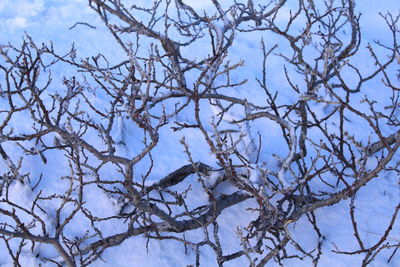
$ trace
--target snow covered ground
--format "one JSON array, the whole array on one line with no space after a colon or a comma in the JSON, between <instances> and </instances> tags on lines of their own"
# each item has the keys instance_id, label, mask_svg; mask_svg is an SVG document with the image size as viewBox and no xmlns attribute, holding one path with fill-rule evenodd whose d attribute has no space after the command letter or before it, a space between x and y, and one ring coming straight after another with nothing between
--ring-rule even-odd
<instances>
[{"instance_id":1,"label":"snow covered ground","mask_svg":"<svg viewBox=\"0 0 400 267\"><path fill-rule=\"evenodd\" d=\"M123 51L115 49L116 45L114 40L95 13L87 7L87 0L1 0L0 5L0 45L9 42L17 46L26 32L38 43L52 41L57 51L67 51L74 42L80 58L95 55L100 51L103 55L116 61L124 56ZM371 245L378 240L390 221L393 212L400 200L400 192L399 177L392 174L376 178L358 192L355 202L361 238L367 241L364 245ZM108 249L94 266L185 266L195 263L195 251L189 247L185 253L182 243L169 240L161 241L151 240L147 245L147 238L135 237L114 248ZM347 252L357 248L357 242L354 238L349 212L350 201L346 200L332 206L316 210L318 225L324 238L322 245L323 251L319 266L360 266L363 256L338 254L331 252L337 248ZM203 150L205 142L199 139L195 131L187 131L176 133L169 129L162 129L163 140L153 153L157 165L150 178L162 177L187 163L187 158L178 140L184 135L192 150L197 151L195 159L212 165L208 151ZM357 1L358 10L363 13L361 21L364 33L361 47L376 38L383 40L388 39L386 28L377 13L399 10L400 6L397 0L369 1ZM219 220L221 226L222 246L229 254L241 248L235 231L237 226L245 226L252 218L252 214L244 208L255 204L250 201L223 212ZM232 49L232 60L243 58L252 58L241 73L242 77L253 79L261 75L259 67L262 62L257 60L261 54L259 43L260 38L259 33L252 33L244 39L238 39ZM279 127L266 123L251 126L254 131L260 130L266 138L264 146L269 149L261 153L264 160L270 160L273 153L279 154L283 145ZM86 192L88 205L102 217L117 211L119 205L94 186ZM305 249L314 248L319 241L306 217L304 216L298 221L288 226L293 239L301 243ZM47 156L49 161L46 165L33 159L25 163L23 170L34 174L45 173L62 176L65 165L57 161L57 153ZM11 190L13 199L22 205L27 205L31 202L29 189L19 183L14 183ZM281 62L277 59L268 66L272 86L284 88L281 74ZM398 252L388 264L387 259L392 251L388 251L379 255L373 266L400 266L400 256ZM205 247L201 247L201 266L217 266L214 253ZM53 74L54 80L60 80L65 76L73 74L73 70L61 64L54 67ZM22 253L22 266L39 266L40 261L28 250ZM78 233L87 227L88 222L78 217L67 230ZM388 96L373 88L378 84L371 84L371 89L365 91L373 99L384 102ZM301 260L294 258L283 261L285 266L311 266L309 259ZM211 0L186 0L199 10L211 8ZM0 266L14 266L6 250L0 248ZM118 234L124 226L119 224L113 225L108 224L103 227L106 234ZM358 130L364 126L355 121L349 130L354 131L354 135L367 137L369 133ZM60 182L50 179L43 190L49 192L63 186ZM248 261L244 256L226 264L225 266L248 266ZM400 242L400 224L396 222L389 238ZM207 200L207 195L196 195L196 188L192 190L193 205ZM258 95L251 94L251 89L245 89L238 93L256 102L260 99ZM19 157L21 150L4 144L10 156L15 159ZM280 103L293 101L291 92L280 91ZM121 140L135 134L134 129L127 128L114 134L121 135ZM202 228L187 234L187 238L194 240L203 236ZM126 154L135 153L135 143L131 142L128 146ZM16 128L23 132L25 120L22 116ZM49 248L46 252L39 246L34 249L52 255L56 252ZM97 28L74 24L77 22L88 22ZM383 128L383 134L390 135L390 129ZM280 41L272 38L267 41L271 44ZM121 117L119 130L123 128L124 119ZM138 6L147 0L134 1ZM362 64L364 58L362 53L358 59ZM371 168L375 164L371 158ZM5 168L5 164L0 163L1 168ZM318 112L324 112L320 106Z\"/></svg>"}]
</instances>

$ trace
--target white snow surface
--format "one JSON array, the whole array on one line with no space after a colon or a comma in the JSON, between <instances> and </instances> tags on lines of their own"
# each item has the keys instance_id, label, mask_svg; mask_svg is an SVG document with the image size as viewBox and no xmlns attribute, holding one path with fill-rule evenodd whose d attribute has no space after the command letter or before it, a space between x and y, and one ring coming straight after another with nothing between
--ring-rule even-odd
<instances>
[{"instance_id":1,"label":"white snow surface","mask_svg":"<svg viewBox=\"0 0 400 267\"><path fill-rule=\"evenodd\" d=\"M115 48L116 44L99 19L87 6L87 0L0 0L0 45L9 42L18 45L26 31L37 43L52 41L57 51L66 51L75 42L79 56L94 55L100 51L111 58L123 57L123 52ZM186 266L195 263L195 252L190 246L184 254L185 249L180 242L166 240L162 241L150 240L146 248L147 239L139 236L129 239L119 246L106 250L102 257L94 266ZM399 181L398 177L392 175L379 177L360 190L356 197L357 215L359 219L361 237L369 242L365 245L373 245L385 229L400 198ZM343 201L338 204L316 210L318 225L325 238L323 245L325 254L321 255L320 266L360 266L362 255L349 256L330 252L337 247L349 251L357 248L348 210L349 201ZM202 150L206 145L198 137L196 132L188 130L178 135L167 129L162 129L163 142L156 147L153 153L157 163L151 178L162 177L183 165L188 163L179 140L183 134L193 151L197 151L195 160L200 160L206 163L210 152ZM243 208L253 204L245 202L232 209L225 210L218 219L225 253L232 253L241 248L236 233L236 227L247 225L252 218L252 213ZM398 0L360 1L358 8L363 12L362 22L369 32L363 37L369 40L376 36L385 39L383 23L376 23L378 11L399 10ZM267 120L257 124L251 124L253 132L259 131L266 137L263 146L268 148L269 152L260 152L267 166L273 165L273 158L267 155L276 154L284 159L287 155L281 154L280 147L284 145L280 139L280 128ZM120 204L93 186L86 191L87 204L101 216L111 215L117 211ZM318 238L304 215L300 220L288 226L293 239L312 249L318 242ZM259 37L255 34L249 34L245 40L239 39L231 52L234 58L250 58L259 52ZM50 151L49 161L46 166L33 160L24 165L23 170L29 172L33 175L41 173L37 166L44 168L54 176L63 176L63 163L57 162L57 153ZM30 189L19 183L14 183L12 188L13 198L23 205L29 201ZM128 136L136 133L125 125L123 118L118 118L119 128L115 131L116 142L120 142ZM201 247L201 266L217 266L214 253L205 247ZM46 266L28 250L22 252L21 261L24 266ZM259 71L260 62L246 62L246 68L240 73L244 77L253 78ZM384 253L377 258L373 266L400 266L400 257L398 252L389 265L385 261L388 255ZM80 233L89 222L83 218L76 217L67 231ZM192 5L198 10L210 8L212 0L184 0ZM281 64L273 61L269 67L272 86L283 83L273 73L282 71L274 68ZM106 234L114 234L124 231L126 226L106 224L102 226ZM135 143L122 144L118 145L122 155L136 154ZM0 247L0 266L12 266L12 261L4 248ZM284 266L311 266L312 262L293 259L284 261ZM63 186L61 181L50 180L47 185L48 192L54 191ZM193 205L204 203L207 199L206 195L195 195L196 188L193 188ZM248 262L244 256L223 266L247 266ZM58 80L69 74L72 69L59 69L52 73ZM254 183L259 183L259 171L257 165L252 165L251 178ZM400 241L400 226L397 222L389 238ZM4 143L5 148L15 160L21 151ZM187 239L203 238L202 229L187 233ZM95 30L79 24L73 30L68 29L79 21L88 21L97 28ZM279 96L291 102L290 92L282 91ZM387 96L371 91L371 98L381 99ZM368 135L357 130L359 126L355 123L352 129L356 135ZM49 255L57 253L48 246L44 250ZM242 92L253 100L257 101L257 96ZM368 162L368 167L374 168L374 158ZM24 118L20 117L20 129L24 128ZM217 174L213 174L210 184L217 178ZM229 190L229 184L218 191ZM134 1L137 6L146 1ZM245 146L254 146L246 140ZM45 207L51 214L52 207ZM323 112L322 104L317 112ZM107 170L103 170L104 174L110 174ZM0 167L5 167L1 161Z\"/></svg>"}]
</instances>

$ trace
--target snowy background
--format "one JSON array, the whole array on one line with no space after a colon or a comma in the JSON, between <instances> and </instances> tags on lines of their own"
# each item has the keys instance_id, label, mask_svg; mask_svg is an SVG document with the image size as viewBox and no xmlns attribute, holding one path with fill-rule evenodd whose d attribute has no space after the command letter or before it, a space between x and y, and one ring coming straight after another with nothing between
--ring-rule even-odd
<instances>
[{"instance_id":1,"label":"snowy background","mask_svg":"<svg viewBox=\"0 0 400 267\"><path fill-rule=\"evenodd\" d=\"M22 38L26 32L38 43L52 41L57 52L67 51L74 42L80 57L95 55L100 52L107 57L116 59L123 58L123 52L116 48L115 42L96 14L87 7L87 0L0 0L0 45L10 42L15 45L21 43ZM103 261L97 261L94 266L186 266L195 262L195 253L189 249L185 255L183 244L173 241L151 241L146 249L146 239L134 236L119 246L107 250L102 257ZM395 206L400 202L399 178L392 175L377 178L359 191L356 201L358 221L363 239L373 244L386 228ZM359 266L362 259L361 255L348 256L332 253L336 246L344 250L351 250L357 247L348 211L349 201L343 201L338 204L317 210L318 224L325 238L320 266ZM152 177L162 177L183 165L188 163L179 140L183 135L196 153L195 159L210 164L208 151L201 150L204 145L195 132L187 131L176 135L166 128L161 134L165 137L153 153L158 163L157 167L153 172ZM357 8L363 15L361 21L363 36L361 48L374 39L384 40L390 37L382 19L377 14L399 10L399 2L395 0L375 1L357 1ZM252 33L244 39L238 39L232 49L232 58L254 59L246 62L246 69L239 74L249 79L253 79L261 74L257 55L261 55L259 33ZM251 218L251 214L243 210L245 203L223 213L219 220L222 227L223 245L227 253L234 252L240 248L235 231L235 226L246 225ZM280 152L281 136L278 126L266 123L253 126L255 130L264 129L267 151L263 152L264 161L268 161L269 155ZM313 248L319 241L305 217L289 227L293 238ZM280 102L291 102L291 93L283 82L281 62L277 58L268 65L271 79L270 83L272 87L280 88ZM93 203L93 209L105 214L110 213L117 209L116 204L105 195L93 188L92 194L88 194L87 203ZM54 174L62 173L63 165L55 160L51 160L47 165L27 161L23 168L32 173L46 172ZM20 203L29 202L29 193L23 185L16 183L13 187L14 199ZM201 255L201 266L216 266L214 253L202 246ZM385 261L388 255L384 253L374 262L374 266L400 266L400 254L396 255L389 265ZM60 64L52 71L55 81L74 72ZM197 9L212 9L211 0L185 0ZM387 96L379 91L379 86L372 83L370 91L365 91L370 97L379 101ZM23 256L24 262L23 266L38 266L39 262L29 251L24 251ZM5 250L0 248L0 266L13 266L12 262ZM295 260L285 260L285 266L310 266L311 262ZM400 226L397 222L389 238L400 241ZM226 266L245 266L249 263L242 257L234 261L227 263ZM70 230L78 232L86 227L83 221L76 220ZM118 225L104 226L108 234L119 233ZM354 122L352 130L361 136L369 134L359 130L362 126ZM21 152L4 144L12 157L17 158ZM260 98L245 89L241 93L254 101ZM47 190L57 190L58 182L49 181ZM71 28L77 22L90 22L96 29L81 25ZM280 42L275 36L268 39L269 47ZM202 229L190 233L192 239L202 236ZM24 118L20 118L18 128L24 129ZM197 197L198 204L206 199L206 195ZM133 1L138 6L147 0ZM361 63L365 59L361 53L359 59ZM128 129L124 134L136 134ZM386 135L392 132L383 130ZM237 222L233 227L231 221ZM48 250L49 255L55 251ZM369 63L365 63L366 70ZM280 44L284 49L285 44Z\"/></svg>"}]
</instances>

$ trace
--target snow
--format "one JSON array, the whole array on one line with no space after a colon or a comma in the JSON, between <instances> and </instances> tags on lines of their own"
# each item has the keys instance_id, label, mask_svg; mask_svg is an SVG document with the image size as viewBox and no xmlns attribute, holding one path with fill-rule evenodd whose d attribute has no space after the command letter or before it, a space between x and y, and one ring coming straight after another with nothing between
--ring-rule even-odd
<instances>
[{"instance_id":1,"label":"snow","mask_svg":"<svg viewBox=\"0 0 400 267\"><path fill-rule=\"evenodd\" d=\"M99 51L112 59L122 58L123 53L119 48L115 50L115 44L97 17L87 8L87 1L81 0L62 1L58 0L2 0L0 4L0 45L10 42L17 45L26 31L37 43L52 40L57 51L67 51L74 41L79 55L94 55ZM296 146L291 146L289 155L284 154L287 148L280 137L280 128L274 123L266 120L256 123L249 122L238 124L238 134L243 134L242 149L250 163L247 170L250 174L250 180L255 186L263 184L261 177L264 169L275 169L279 174L279 178L286 188L290 179L285 171L296 151ZM195 249L188 246L186 254L182 243L172 240L149 240L139 235L126 241L118 247L107 249L95 266L186 266L195 263ZM395 174L379 177L360 190L355 201L361 237L366 241L366 245L373 245L385 229L400 198L399 179ZM348 210L350 199L316 211L318 225L325 238L322 243L325 252L321 257L320 266L359 266L363 255L350 256L332 253L338 246L341 250L350 251L358 248L356 241L353 237L353 231ZM164 128L159 131L164 141L157 146L152 153L153 159L158 164L149 178L150 183L189 162L179 141L183 136L194 153L194 160L212 164L209 152L203 148L207 146L204 140L199 140L198 133L190 128L175 134L171 129ZM20 173L43 174L50 181L39 188L47 195L62 191L67 184L50 178L66 175L69 171L67 162L58 162L57 158L62 157L56 152L50 151L46 154L49 161L46 165L30 156L25 161ZM247 225L255 215L245 208L257 205L246 200L235 208L223 212L218 220L222 227L220 235L224 237L222 247L230 254L241 248L236 232L238 227ZM363 46L374 37L385 39L383 25L376 23L378 11L398 10L398 0L387 0L384 6L377 1L360 1L359 8L365 12L361 22L366 24L362 30L369 31L364 35ZM118 116L116 125L113 129L114 142L118 144L118 155L136 155L141 149L141 144L137 143L138 138L131 140L128 136L142 136L141 132L127 126L122 116ZM94 186L87 187L86 200L87 209L96 211L96 216L111 216L117 213L122 205L119 200L113 199ZM299 221L288 226L294 240L302 243L306 249L312 249L320 241L304 215ZM260 58L258 33L252 33L245 39L238 40L232 48L232 61L242 58ZM275 58L268 67L271 86L281 90L278 98L280 102L292 102L294 97L287 84L283 82L279 75L282 71L280 58ZM28 206L32 202L30 188L19 181L11 185L12 199L23 206ZM76 216L66 231L70 234L82 235L91 222L81 214ZM358 121L354 115L348 114L353 121L348 125L350 133L366 141L370 133L358 130L363 128L363 123ZM200 247L201 266L217 266L214 253L209 247ZM249 61L235 79L254 77L262 62ZM264 96L251 93L251 80L247 87L233 93L240 97L247 97L256 104L265 102ZM38 266L42 262L32 254L29 249L24 249L20 260L23 266ZM202 189L194 186L189 193L194 205L207 202L207 197ZM107 235L123 232L127 225L117 224L100 224ZM198 11L212 7L211 1L184 0ZM254 137L257 132L261 133L264 141L260 157L260 163L256 163L257 153ZM374 99L381 100L389 97L380 92L381 84L364 93ZM223 182L214 189L217 195L231 193L233 186L228 182ZM246 111L241 110L236 113L226 113L223 119L227 122L238 120L246 115ZM26 114L21 114L15 119L19 121L16 130L22 132L29 132L29 125L24 124ZM209 187L214 187L219 181L222 172L216 171L206 178ZM0 250L0 266L12 266L12 262L4 248ZM311 266L309 259L299 263L298 259L284 260L285 266ZM15 162L22 153L20 149L3 144ZM148 158L134 167L137 173L145 174L150 163ZM56 66L54 74L56 80L68 75L71 70ZM391 240L400 240L400 226L397 221L390 235ZM244 256L223 266L247 266L248 262ZM323 103L315 104L315 112L326 115L329 111ZM120 177L118 173L105 166L101 170L102 174L112 177ZM195 241L203 236L202 228L186 234ZM68 30L78 21L90 21L97 29L92 29L83 25L77 25L74 29ZM48 256L57 254L46 245L35 249L42 252L48 250ZM378 162L372 156L367 163L367 169L373 169ZM374 266L387 266L383 256L377 258ZM292 128L290 132L290 140L297 140L299 132ZM400 258L398 255L391 260L390 266L400 266ZM216 115L221 111L217 105L211 105L210 114ZM283 13L278 19L284 21L288 19L288 13ZM92 98L100 106L102 100L100 96ZM53 206L44 207L50 214L55 211ZM182 121L191 121L193 118L180 115ZM70 206L62 210L67 215L74 207ZM56 135L48 138L56 138L61 142L65 142L61 136ZM277 162L273 154L278 155L284 162ZM384 129L384 134L391 134L390 129ZM47 215L43 214L42 220L48 220ZM360 108L367 108L366 104L360 104ZM276 37L271 37L270 42L274 43ZM347 73L346 78L352 78L352 74ZM5 168L5 163L0 163L0 168ZM364 62L361 55L357 60ZM136 1L137 6L144 1ZM98 137L94 142L100 143ZM370 73L366 66L365 72ZM288 44L279 44L283 47ZM210 126L209 133L213 132Z\"/></svg>"}]
</instances>

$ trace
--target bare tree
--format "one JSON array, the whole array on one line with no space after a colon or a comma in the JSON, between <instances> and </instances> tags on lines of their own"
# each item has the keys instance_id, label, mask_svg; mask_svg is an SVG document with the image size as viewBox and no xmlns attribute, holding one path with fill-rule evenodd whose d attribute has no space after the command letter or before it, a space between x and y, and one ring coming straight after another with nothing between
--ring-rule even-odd
<instances>
[{"instance_id":1,"label":"bare tree","mask_svg":"<svg viewBox=\"0 0 400 267\"><path fill-rule=\"evenodd\" d=\"M0 154L7 167L1 176L0 236L12 260L17 267L22 250L29 247L41 260L63 266L89 265L100 259L103 252L139 235L158 240L173 239L195 249L194 265L200 265L200 248L205 245L213 249L218 266L240 257L248 258L250 266L262 266L271 261L279 263L288 258L309 258L317 266L322 253L323 234L318 227L315 210L351 198L349 210L359 248L353 252L337 249L337 253L365 255L363 266L368 265L384 250L393 251L389 261L396 255L399 243L388 238L398 214L400 203L394 211L387 229L375 245L368 247L359 233L355 205L358 190L383 173L398 173L398 149L400 145L398 68L400 57L398 39L399 15L381 14L391 38L390 42L377 41L360 48L362 34L359 14L354 0L308 1L300 0L293 7L286 0L272 1L267 4L254 4L251 0L236 1L228 5L217 0L212 0L214 11L200 12L181 0L156 0L149 7L127 6L121 0L89 0L89 6L97 13L126 55L124 60L115 64L101 54L80 60L74 47L66 54L60 54L52 44L38 45L27 35L21 46L7 45L1 47L0 116ZM188 160L182 167L152 183L147 182L159 163L153 160L153 152L166 136L161 133L164 128L172 129L179 134L187 130L195 131L209 147L210 158L197 163L197 153L187 139L181 138L182 150ZM228 255L221 244L219 216L223 210L237 207L239 203L250 209L254 217L247 227L236 229L242 249ZM231 49L237 40L253 33L275 35L287 45L284 49L259 37L262 58L232 60ZM263 164L262 155L269 152L262 142L269 134L267 128L257 133L253 127L266 120L279 127L284 144L274 166ZM311 252L303 248L301 242L292 238L289 225L307 216L320 241ZM288 87L296 101L281 103L278 97L282 90L269 84L268 67L271 58L283 60L282 72L286 80L282 86ZM87 201L87 193L94 187L114 199L120 208L118 212L105 211L106 215L98 216ZM264 94L264 99L252 102L251 97L243 98L238 92L250 84L252 77L241 80L237 78L248 61L259 61L260 73L251 84L254 94ZM49 174L33 175L24 164L33 158L38 166L47 164L49 157L58 158L65 175ZM65 77L61 84L53 82L50 71L55 64L65 64L77 71L75 76ZM391 95L386 106L364 94L372 83ZM23 201L13 196L16 184L30 189L31 197ZM208 199L200 205L193 206L193 187L204 192ZM186 239L184 233L203 228L204 238L201 242ZM87 222L87 232L78 234L69 230L76 220ZM368 135L360 136L348 130L352 123L351 118L356 119ZM45 256L37 247L41 244L51 245L59 256ZM361 64L369 64L367 72L355 58L366 49L370 56ZM107 224L123 225L118 234L110 234L103 228ZM49 179L61 184L51 195L44 188ZM136 143L135 153L124 153L128 137ZM224 184L230 184L230 193L219 193L218 188ZM17 128L21 116L29 120L29 125ZM137 136L127 136L126 126L135 129ZM371 168L367 163L373 157L378 163ZM192 49L201 45L201 51L193 55ZM194 176L193 185L184 181ZM19 157L8 150L21 151ZM322 107L324 112L315 112L316 107Z\"/></svg>"}]
</instances>

